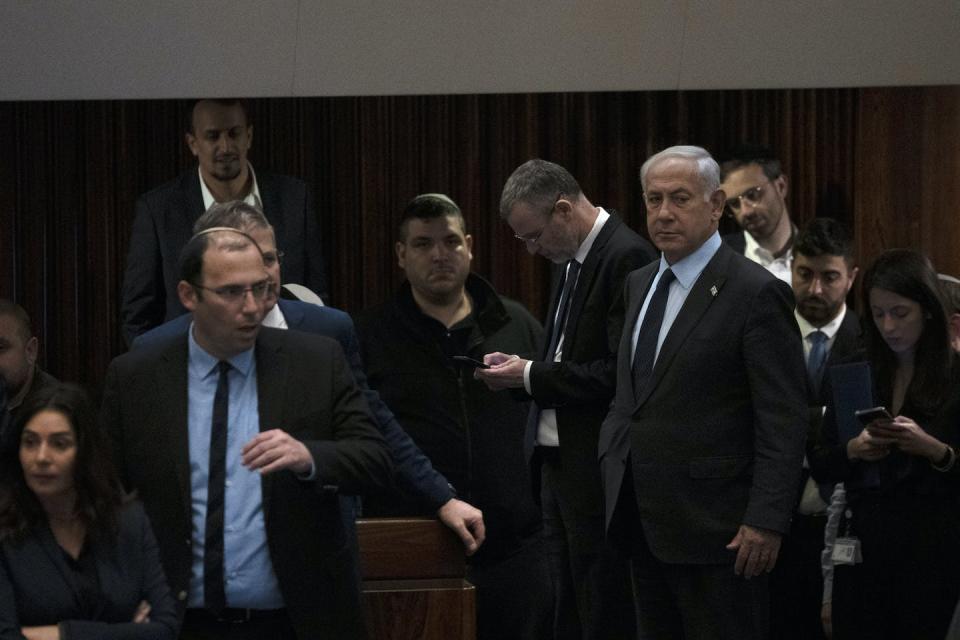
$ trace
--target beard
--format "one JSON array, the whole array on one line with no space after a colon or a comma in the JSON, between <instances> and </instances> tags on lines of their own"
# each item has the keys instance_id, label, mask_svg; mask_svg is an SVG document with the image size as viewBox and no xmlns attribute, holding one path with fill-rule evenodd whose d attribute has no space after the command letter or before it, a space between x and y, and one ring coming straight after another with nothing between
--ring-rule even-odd
<instances>
[{"instance_id":1,"label":"beard","mask_svg":"<svg viewBox=\"0 0 960 640\"><path fill-rule=\"evenodd\" d=\"M810 296L798 301L797 308L799 315L815 326L822 326L834 318L840 310L840 305L831 305L825 300L818 297Z\"/></svg>"}]
</instances>

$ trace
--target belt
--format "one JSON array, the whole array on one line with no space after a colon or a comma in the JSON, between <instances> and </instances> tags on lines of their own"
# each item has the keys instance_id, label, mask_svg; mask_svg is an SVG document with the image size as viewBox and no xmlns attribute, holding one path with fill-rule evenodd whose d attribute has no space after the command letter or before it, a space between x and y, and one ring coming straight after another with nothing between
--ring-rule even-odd
<instances>
[{"instance_id":1,"label":"belt","mask_svg":"<svg viewBox=\"0 0 960 640\"><path fill-rule=\"evenodd\" d=\"M226 608L216 614L206 609L198 608L186 609L184 621L192 623L207 624L241 624L283 618L287 616L286 608L274 609L260 609Z\"/></svg>"}]
</instances>

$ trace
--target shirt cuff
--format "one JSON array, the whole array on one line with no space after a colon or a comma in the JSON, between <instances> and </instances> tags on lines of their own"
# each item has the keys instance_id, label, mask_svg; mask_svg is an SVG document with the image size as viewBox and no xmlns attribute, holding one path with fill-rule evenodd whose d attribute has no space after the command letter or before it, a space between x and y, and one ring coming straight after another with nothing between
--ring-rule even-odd
<instances>
[{"instance_id":1,"label":"shirt cuff","mask_svg":"<svg viewBox=\"0 0 960 640\"><path fill-rule=\"evenodd\" d=\"M525 391L529 394L533 395L532 394L530 378L530 373L533 362L532 360L526 362L523 374L523 379Z\"/></svg>"}]
</instances>

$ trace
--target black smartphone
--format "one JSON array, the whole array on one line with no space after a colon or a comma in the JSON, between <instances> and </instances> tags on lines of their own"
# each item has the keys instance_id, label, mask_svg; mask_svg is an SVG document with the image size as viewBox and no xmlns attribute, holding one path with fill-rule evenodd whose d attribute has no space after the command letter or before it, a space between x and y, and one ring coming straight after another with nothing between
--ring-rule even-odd
<instances>
[{"instance_id":1,"label":"black smartphone","mask_svg":"<svg viewBox=\"0 0 960 640\"><path fill-rule=\"evenodd\" d=\"M889 413L885 407L881 406L874 407L855 411L856 418L865 426L876 420L884 419L889 420L893 419L893 416Z\"/></svg>"},{"instance_id":2,"label":"black smartphone","mask_svg":"<svg viewBox=\"0 0 960 640\"><path fill-rule=\"evenodd\" d=\"M451 358L458 362L463 364L467 364L473 366L477 368L486 369L490 368L490 365L486 364L483 362L468 356L456 355Z\"/></svg>"}]
</instances>

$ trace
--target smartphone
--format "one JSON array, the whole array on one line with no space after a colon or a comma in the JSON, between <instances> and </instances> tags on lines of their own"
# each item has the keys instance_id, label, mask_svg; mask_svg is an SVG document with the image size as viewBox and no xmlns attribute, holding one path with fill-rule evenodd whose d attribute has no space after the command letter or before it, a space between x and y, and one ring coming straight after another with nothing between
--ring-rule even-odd
<instances>
[{"instance_id":1,"label":"smartphone","mask_svg":"<svg viewBox=\"0 0 960 640\"><path fill-rule=\"evenodd\" d=\"M885 407L881 406L854 411L856 418L865 426L876 420L886 419L887 420L892 420L893 416L889 413Z\"/></svg>"},{"instance_id":2,"label":"smartphone","mask_svg":"<svg viewBox=\"0 0 960 640\"><path fill-rule=\"evenodd\" d=\"M460 363L469 365L473 366L477 368L486 369L490 368L490 365L486 364L483 362L468 356L456 355L451 358Z\"/></svg>"}]
</instances>

